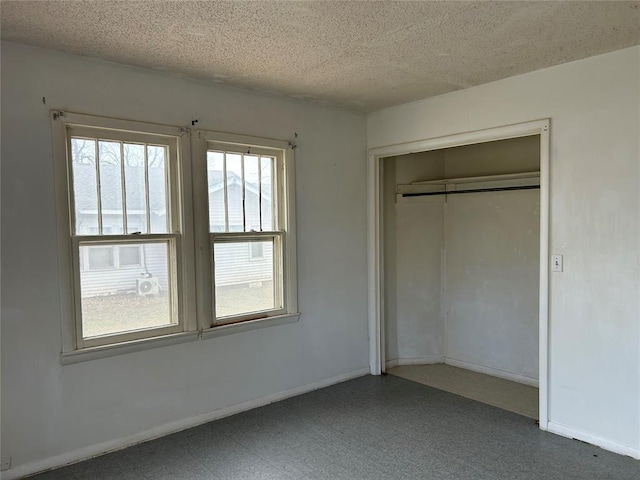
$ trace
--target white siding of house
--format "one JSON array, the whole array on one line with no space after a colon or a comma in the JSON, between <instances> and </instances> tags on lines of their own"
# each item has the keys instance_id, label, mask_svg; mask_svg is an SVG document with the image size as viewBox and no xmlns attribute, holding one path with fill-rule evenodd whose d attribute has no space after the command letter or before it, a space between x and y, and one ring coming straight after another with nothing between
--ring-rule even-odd
<instances>
[{"instance_id":1,"label":"white siding of house","mask_svg":"<svg viewBox=\"0 0 640 480\"><path fill-rule=\"evenodd\" d=\"M246 230L260 230L260 225L261 219L264 230L268 230L267 226L271 224L272 213L271 210L271 203L264 199L260 207L258 195L247 189L245 192L245 202ZM228 218L230 231L237 231L241 230L243 223L243 212L241 199L242 191L240 185L229 185L227 195L229 200L228 211ZM224 211L224 190L220 188L209 193L209 214L211 231L224 231L225 220ZM262 220L258 213L260 208L262 209Z\"/></svg>"},{"instance_id":2,"label":"white siding of house","mask_svg":"<svg viewBox=\"0 0 640 480\"><path fill-rule=\"evenodd\" d=\"M144 278L148 274L157 279L162 292L167 292L169 287L168 273L163 245L144 245L142 257L142 265L96 269L91 271L86 261L81 274L81 291L82 297L131 293L136 291L138 279ZM273 249L264 247L264 259L251 259L247 243L218 246L216 259L216 282L218 286L229 286L273 280ZM245 196L246 228L259 230L260 221L258 195L246 189ZM224 190L220 189L210 194L210 225L221 225L224 230ZM229 201L229 224L237 228L242 226L243 218L242 202ZM106 215L102 218L105 234L120 233L122 226L122 216ZM80 224L87 227L77 232L81 234L95 234L98 232L89 230L89 226L97 226L97 218L95 214L83 214ZM161 231L166 223L166 216L151 215L153 231ZM228 189L228 198L238 200L243 193L240 185L230 185ZM135 216L129 215L129 223L143 229L145 222L143 215ZM263 224L271 220L270 205L264 202L262 206L263 214Z\"/></svg>"},{"instance_id":3,"label":"white siding of house","mask_svg":"<svg viewBox=\"0 0 640 480\"><path fill-rule=\"evenodd\" d=\"M215 248L215 277L217 286L224 286L245 284L273 280L273 246L265 245L263 259L250 259L250 246L244 242L235 244L218 244ZM242 190L240 184L228 185L228 196L229 200L228 213L230 231L242 231L243 215L242 202L237 200L242 199ZM221 188L209 193L210 205L209 212L211 231L224 231L224 190ZM260 230L260 220L258 195L247 189L245 193L245 206L246 230ZM262 221L263 225L270 223L271 219L270 205L263 201L262 208Z\"/></svg>"},{"instance_id":4,"label":"white siding of house","mask_svg":"<svg viewBox=\"0 0 640 480\"><path fill-rule=\"evenodd\" d=\"M142 279L148 274L157 279L162 292L168 292L168 270L165 244L146 244L142 246L141 260L143 264L139 266L129 266L97 269L93 270L88 269L89 265L85 263L84 268L81 272L81 297L88 297L102 295L123 294L136 292L138 279Z\"/></svg>"},{"instance_id":5,"label":"white siding of house","mask_svg":"<svg viewBox=\"0 0 640 480\"><path fill-rule=\"evenodd\" d=\"M80 272L81 276L81 297L130 293L135 292L137 288L137 280L144 278L148 274L157 278L162 292L167 292L169 287L166 249L165 244L146 244L142 246L141 259L141 265L105 268L91 270L89 263L85 258ZM107 233L116 233L121 226L122 217L108 215L103 217L103 227ZM97 225L96 214L91 215L83 215L82 225ZM165 217L152 215L152 223L160 227L166 223ZM142 226L146 220L141 216L130 216L130 220L137 226ZM97 233L86 230L78 233L85 234L93 234Z\"/></svg>"},{"instance_id":6,"label":"white siding of house","mask_svg":"<svg viewBox=\"0 0 640 480\"><path fill-rule=\"evenodd\" d=\"M169 287L169 280L168 259L166 253L165 255L166 248L164 244L158 244L154 245L146 245L144 248L144 252L143 261L145 261L147 272L158 280L162 292L167 292Z\"/></svg>"},{"instance_id":7,"label":"white siding of house","mask_svg":"<svg viewBox=\"0 0 640 480\"><path fill-rule=\"evenodd\" d=\"M113 268L81 271L81 294L83 298L102 295L132 293L136 288L136 279L143 278L143 270L139 267L129 267L125 268Z\"/></svg>"},{"instance_id":8,"label":"white siding of house","mask_svg":"<svg viewBox=\"0 0 640 480\"><path fill-rule=\"evenodd\" d=\"M216 282L216 286L225 286L273 280L273 249L270 244L265 244L263 259L250 259L250 246L246 243L233 243L217 244L215 248L215 260Z\"/></svg>"}]
</instances>

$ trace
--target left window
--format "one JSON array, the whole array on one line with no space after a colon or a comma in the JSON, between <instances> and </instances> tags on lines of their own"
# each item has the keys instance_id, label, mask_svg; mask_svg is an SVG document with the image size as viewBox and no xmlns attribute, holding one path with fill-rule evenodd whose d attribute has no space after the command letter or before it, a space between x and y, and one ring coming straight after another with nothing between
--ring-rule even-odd
<instances>
[{"instance_id":1,"label":"left window","mask_svg":"<svg viewBox=\"0 0 640 480\"><path fill-rule=\"evenodd\" d=\"M73 293L70 308L73 318L70 350L77 350L179 333L190 329L185 321L184 302L181 278L184 265L184 226L183 195L178 180L184 173L181 167L181 150L185 132L175 128L63 113L54 113L54 120L58 122L58 142L64 141L64 179L58 179L66 201L66 224L59 240L65 239L71 267L69 282Z\"/></svg>"}]
</instances>

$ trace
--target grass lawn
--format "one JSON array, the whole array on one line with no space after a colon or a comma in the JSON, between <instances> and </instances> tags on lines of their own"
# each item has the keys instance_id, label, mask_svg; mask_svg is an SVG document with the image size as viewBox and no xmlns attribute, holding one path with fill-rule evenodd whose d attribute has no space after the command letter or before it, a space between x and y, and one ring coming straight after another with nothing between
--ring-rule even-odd
<instances>
[{"instance_id":1,"label":"grass lawn","mask_svg":"<svg viewBox=\"0 0 640 480\"><path fill-rule=\"evenodd\" d=\"M85 338L161 326L166 326L172 324L171 311L171 303L169 295L151 296L139 296L135 294L116 294L112 295L83 298L82 303L83 331ZM265 282L259 286L240 285L238 286L220 287L216 289L216 303L218 316L224 316L273 308L274 301L273 286L272 282Z\"/></svg>"},{"instance_id":2,"label":"grass lawn","mask_svg":"<svg viewBox=\"0 0 640 480\"><path fill-rule=\"evenodd\" d=\"M163 326L171 324L171 313L170 298L164 295L156 296L139 296L135 294L117 294L113 295L83 298L82 303L83 331L85 338L153 327Z\"/></svg>"},{"instance_id":3,"label":"grass lawn","mask_svg":"<svg viewBox=\"0 0 640 480\"><path fill-rule=\"evenodd\" d=\"M241 285L220 287L216 288L216 310L218 317L264 310L274 308L274 301L273 282L262 282L262 285L253 287L246 284Z\"/></svg>"}]
</instances>

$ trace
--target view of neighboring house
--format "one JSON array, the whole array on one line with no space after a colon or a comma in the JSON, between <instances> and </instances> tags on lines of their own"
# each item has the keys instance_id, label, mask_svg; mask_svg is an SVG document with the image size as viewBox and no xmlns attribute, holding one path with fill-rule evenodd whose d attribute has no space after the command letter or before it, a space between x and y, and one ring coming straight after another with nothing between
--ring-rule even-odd
<instances>
[{"instance_id":1,"label":"view of neighboring house","mask_svg":"<svg viewBox=\"0 0 640 480\"><path fill-rule=\"evenodd\" d=\"M216 286L226 286L250 283L255 285L264 281L273 281L273 246L271 242L248 242L244 243L233 243L215 244ZM272 222L273 218L270 189L263 184L260 190L255 183L245 182L244 213L242 198L242 178L231 171L227 171L226 190L228 207L227 212L229 232L273 230ZM209 219L211 232L225 232L225 196L223 172L218 170L208 170L209 198Z\"/></svg>"},{"instance_id":2,"label":"view of neighboring house","mask_svg":"<svg viewBox=\"0 0 640 480\"><path fill-rule=\"evenodd\" d=\"M152 293L167 291L170 265L165 244L140 243L133 245L93 245L80 248L81 291L83 297L137 292L141 279L150 278L157 287ZM76 234L81 235L99 235L98 211L102 211L102 234L124 234L121 166L114 164L100 164L100 210L98 204L97 172L94 164L73 162L74 197L76 216ZM148 197L145 191L144 166L126 166L124 170L126 207L127 233L168 233L166 176L164 166L148 167ZM250 284L254 286L273 279L273 248L271 242L248 242L218 245L215 249L216 273L216 286L228 286ZM272 230L272 208L269 189L246 182L244 215L247 231ZM211 169L208 173L210 227L212 232L225 231L224 187L223 172ZM236 173L227 171L228 231L243 231L242 180Z\"/></svg>"}]
</instances>

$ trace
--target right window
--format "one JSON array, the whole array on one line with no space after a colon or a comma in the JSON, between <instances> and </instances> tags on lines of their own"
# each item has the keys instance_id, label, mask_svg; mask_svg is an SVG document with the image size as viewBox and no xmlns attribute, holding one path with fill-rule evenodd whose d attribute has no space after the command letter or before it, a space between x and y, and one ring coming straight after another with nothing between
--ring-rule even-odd
<instances>
[{"instance_id":1,"label":"right window","mask_svg":"<svg viewBox=\"0 0 640 480\"><path fill-rule=\"evenodd\" d=\"M285 166L285 151L257 145L239 145L208 141L206 167L210 255L213 269L213 302L214 324L217 325L276 316L295 312L295 298L294 273L289 264L294 261L286 243L292 240L290 210L292 206L289 201L287 176L292 174Z\"/></svg>"}]
</instances>

